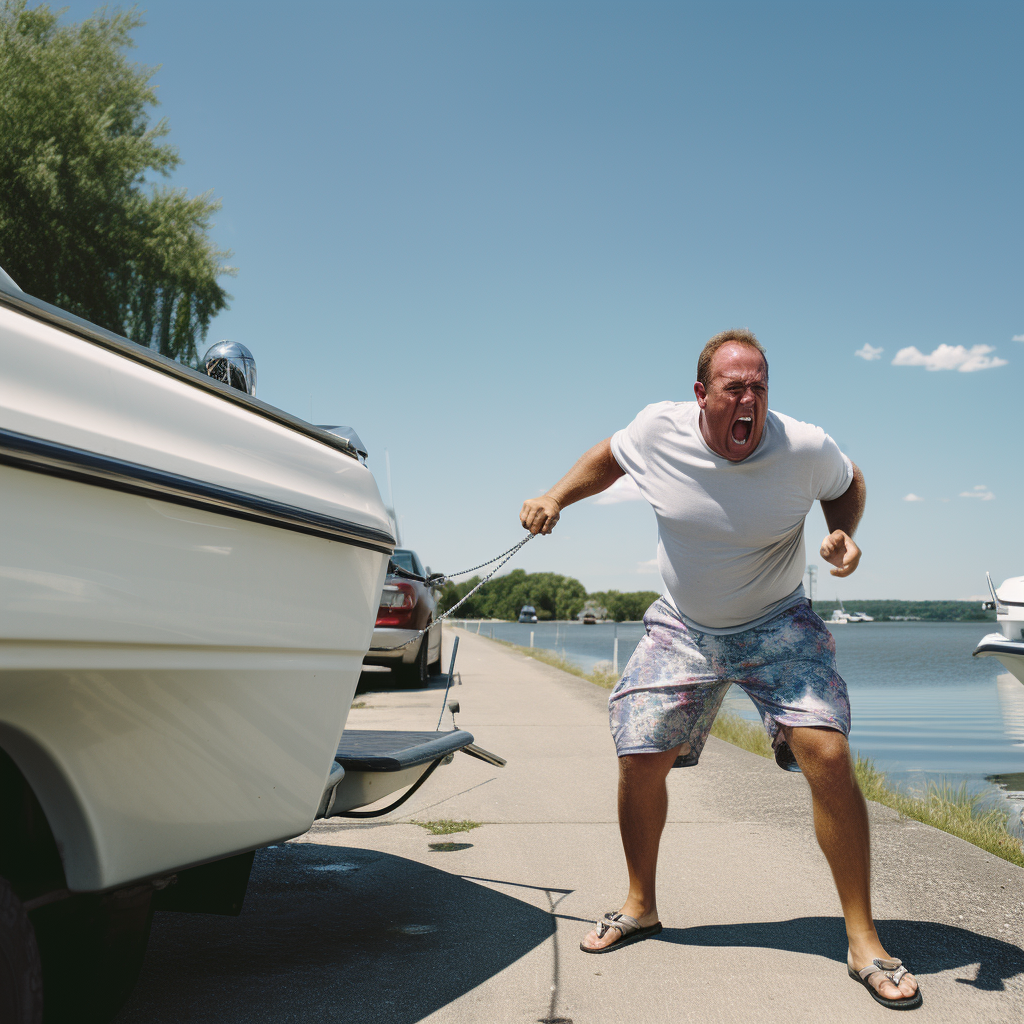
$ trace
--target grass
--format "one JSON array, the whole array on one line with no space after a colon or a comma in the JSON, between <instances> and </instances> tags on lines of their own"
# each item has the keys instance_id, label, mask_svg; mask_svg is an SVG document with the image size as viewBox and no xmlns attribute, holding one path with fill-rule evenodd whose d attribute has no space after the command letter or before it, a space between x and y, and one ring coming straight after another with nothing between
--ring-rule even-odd
<instances>
[{"instance_id":1,"label":"grass","mask_svg":"<svg viewBox=\"0 0 1024 1024\"><path fill-rule=\"evenodd\" d=\"M956 788L946 781L929 783L924 794L908 793L890 784L885 773L877 769L871 761L856 754L855 773L865 797L896 810L901 818L916 820L956 836L1016 865L1024 867L1024 844L1007 830L1008 814L1000 809L985 806L987 793L969 793L965 782ZM712 735L766 758L773 758L770 740L760 723L748 721L733 713L722 710L716 718L711 731ZM588 673L556 652L512 644L507 641L494 640L525 655L608 689L614 687L618 677L611 673Z\"/></svg>"},{"instance_id":2,"label":"grass","mask_svg":"<svg viewBox=\"0 0 1024 1024\"><path fill-rule=\"evenodd\" d=\"M433 835L449 835L461 832L465 832L482 826L482 822L467 820L440 819L440 820L426 822L422 821L414 821L410 822L426 829Z\"/></svg>"},{"instance_id":3,"label":"grass","mask_svg":"<svg viewBox=\"0 0 1024 1024\"><path fill-rule=\"evenodd\" d=\"M906 792L890 784L885 773L876 768L873 762L856 754L855 774L865 797L896 810L901 818L916 820L956 836L1012 863L1024 868L1024 848L1021 841L1007 831L1008 814L1000 809L985 806L986 793L969 793L966 782L955 788L947 781L929 782L925 793L921 795ZM748 721L733 713L722 711L717 717L711 731L713 735L766 758L773 758L770 741L763 727L758 723Z\"/></svg>"},{"instance_id":4,"label":"grass","mask_svg":"<svg viewBox=\"0 0 1024 1024\"><path fill-rule=\"evenodd\" d=\"M501 644L536 660L591 682L606 689L611 689L619 679L615 673L587 672L555 651L538 648L531 648L495 638L493 642Z\"/></svg>"}]
</instances>

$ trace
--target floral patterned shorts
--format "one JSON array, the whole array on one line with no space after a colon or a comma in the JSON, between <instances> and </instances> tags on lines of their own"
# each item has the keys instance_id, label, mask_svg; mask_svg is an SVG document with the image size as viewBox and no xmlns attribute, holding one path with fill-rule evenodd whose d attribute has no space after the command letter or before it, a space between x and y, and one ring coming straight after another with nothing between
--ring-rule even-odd
<instances>
[{"instance_id":1,"label":"floral patterned shorts","mask_svg":"<svg viewBox=\"0 0 1024 1024\"><path fill-rule=\"evenodd\" d=\"M754 702L775 748L782 740L778 725L827 727L849 735L850 708L846 685L836 669L834 638L806 601L788 609L762 624L737 634L715 635L688 628L665 599L658 599L644 615L645 632L609 699L610 724L618 755L663 752L682 745L676 766L696 765L730 683L740 686Z\"/></svg>"}]
</instances>

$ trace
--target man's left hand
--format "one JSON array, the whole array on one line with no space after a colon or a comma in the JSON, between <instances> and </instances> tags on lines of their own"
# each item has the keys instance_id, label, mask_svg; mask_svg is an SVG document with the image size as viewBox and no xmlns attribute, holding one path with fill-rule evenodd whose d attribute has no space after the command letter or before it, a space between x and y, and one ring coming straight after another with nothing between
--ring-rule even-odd
<instances>
[{"instance_id":1,"label":"man's left hand","mask_svg":"<svg viewBox=\"0 0 1024 1024\"><path fill-rule=\"evenodd\" d=\"M842 530L835 530L823 540L820 550L820 555L823 559L836 567L830 571L831 575L837 577L847 577L855 571L861 558L861 551L851 537Z\"/></svg>"}]
</instances>

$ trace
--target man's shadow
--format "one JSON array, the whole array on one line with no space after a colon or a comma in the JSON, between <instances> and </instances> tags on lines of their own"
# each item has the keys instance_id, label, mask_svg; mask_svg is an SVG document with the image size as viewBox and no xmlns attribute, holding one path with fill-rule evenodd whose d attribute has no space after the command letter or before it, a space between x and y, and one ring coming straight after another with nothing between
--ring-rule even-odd
<instances>
[{"instance_id":1,"label":"man's shadow","mask_svg":"<svg viewBox=\"0 0 1024 1024\"><path fill-rule=\"evenodd\" d=\"M977 977L972 981L958 977L957 982L986 990L1003 991L1006 980L1024 973L1024 950L1012 943L981 935L964 928L932 922L896 919L877 922L879 937L891 955L901 957L914 974L930 974L980 963ZM706 925L687 928L666 928L658 938L663 941L702 947L758 947L814 954L845 963L847 952L843 920L839 917L803 917L783 921L721 925Z\"/></svg>"}]
</instances>

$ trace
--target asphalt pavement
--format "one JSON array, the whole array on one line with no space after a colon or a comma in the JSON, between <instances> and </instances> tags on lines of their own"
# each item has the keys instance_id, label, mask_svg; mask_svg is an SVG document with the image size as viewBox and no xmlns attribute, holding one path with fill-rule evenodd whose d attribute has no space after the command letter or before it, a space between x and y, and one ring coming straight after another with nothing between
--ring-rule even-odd
<instances>
[{"instance_id":1,"label":"asphalt pavement","mask_svg":"<svg viewBox=\"0 0 1024 1024\"><path fill-rule=\"evenodd\" d=\"M615 814L616 759L608 731L605 690L488 640L459 630L457 725L472 732L478 744L509 759L502 769L459 754L395 813L367 823L327 820L296 839L258 853L243 911L239 918L157 913L142 978L118 1024L350 1022L354 1024L596 1022L852 1022L889 1020L893 1014L847 977L842 917L828 868L813 836L808 789L801 776L780 771L773 763L711 737L698 767L669 773L670 808L658 872L662 935L601 956L583 954L577 946L594 918L620 906L626 888ZM925 1004L911 1018L920 1022L1016 1022L1024 1019L1024 871L945 833L872 803L875 913L883 943L919 977ZM349 719L350 728L434 729L441 703L443 678L426 689L360 693ZM436 836L416 823L447 819L482 823L471 830Z\"/></svg>"}]
</instances>

